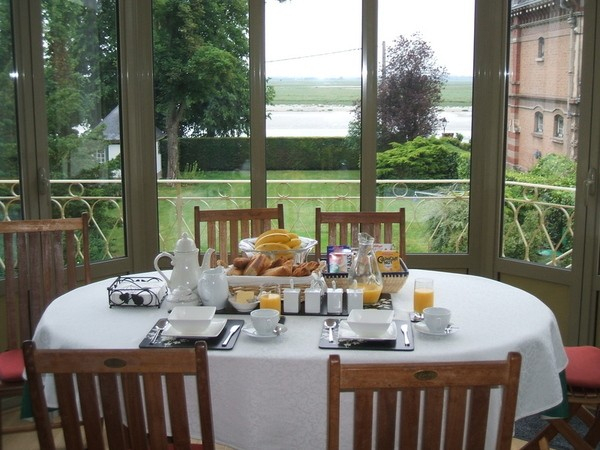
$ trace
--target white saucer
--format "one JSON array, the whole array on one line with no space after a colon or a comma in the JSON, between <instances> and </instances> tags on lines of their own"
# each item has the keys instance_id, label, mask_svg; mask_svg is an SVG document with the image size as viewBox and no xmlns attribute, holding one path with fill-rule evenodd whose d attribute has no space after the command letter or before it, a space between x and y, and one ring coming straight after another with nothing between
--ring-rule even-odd
<instances>
[{"instance_id":1,"label":"white saucer","mask_svg":"<svg viewBox=\"0 0 600 450\"><path fill-rule=\"evenodd\" d=\"M169 323L162 333L162 335L167 337L190 338L212 338L218 336L221 332L227 323L227 319L214 319L207 328L201 330L196 333L185 333L180 331L176 329Z\"/></svg>"},{"instance_id":2,"label":"white saucer","mask_svg":"<svg viewBox=\"0 0 600 450\"><path fill-rule=\"evenodd\" d=\"M361 336L353 331L348 324L346 320L340 320L339 325L338 337L338 341L351 340L376 341L396 340L397 336L397 328L395 322L392 321L390 325L384 334L380 336L374 337L365 337Z\"/></svg>"},{"instance_id":3,"label":"white saucer","mask_svg":"<svg viewBox=\"0 0 600 450\"><path fill-rule=\"evenodd\" d=\"M270 339L278 337L278 336L287 332L287 327L284 325L279 324L278 326L279 330L279 334L275 334L275 333L267 335L261 335L257 334L255 327L249 326L242 328L242 332L251 337L259 339Z\"/></svg>"},{"instance_id":4,"label":"white saucer","mask_svg":"<svg viewBox=\"0 0 600 450\"><path fill-rule=\"evenodd\" d=\"M415 329L424 334L439 336L443 336L447 335L452 334L458 331L458 327L456 327L450 323L446 330L439 332L433 331L428 328L424 322L418 322L413 325Z\"/></svg>"}]
</instances>

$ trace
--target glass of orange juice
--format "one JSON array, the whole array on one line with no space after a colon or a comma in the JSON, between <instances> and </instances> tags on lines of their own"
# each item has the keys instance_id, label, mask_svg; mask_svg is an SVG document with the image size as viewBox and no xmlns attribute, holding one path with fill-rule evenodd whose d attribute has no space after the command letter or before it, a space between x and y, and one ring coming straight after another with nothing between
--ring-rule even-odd
<instances>
[{"instance_id":1,"label":"glass of orange juice","mask_svg":"<svg viewBox=\"0 0 600 450\"><path fill-rule=\"evenodd\" d=\"M413 308L415 313L422 317L423 310L428 307L432 307L434 304L434 284L432 279L428 278L419 278L415 280L414 287L414 301Z\"/></svg>"},{"instance_id":2,"label":"glass of orange juice","mask_svg":"<svg viewBox=\"0 0 600 450\"><path fill-rule=\"evenodd\" d=\"M277 291L262 291L259 295L260 309L273 309L277 310L281 315L281 294Z\"/></svg>"}]
</instances>

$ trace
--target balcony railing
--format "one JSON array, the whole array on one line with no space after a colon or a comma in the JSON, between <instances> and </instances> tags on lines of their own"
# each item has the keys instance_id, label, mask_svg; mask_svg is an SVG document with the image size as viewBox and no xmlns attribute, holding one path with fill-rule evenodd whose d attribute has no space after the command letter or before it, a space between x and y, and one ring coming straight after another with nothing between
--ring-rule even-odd
<instances>
[{"instance_id":1,"label":"balcony railing","mask_svg":"<svg viewBox=\"0 0 600 450\"><path fill-rule=\"evenodd\" d=\"M377 210L396 210L404 206L407 214L407 246L409 253L465 253L468 249L468 222L469 180L378 180ZM503 256L560 267L569 267L572 249L575 189L562 187L514 182L506 182L512 196L505 199ZM51 184L53 217L77 216L86 210L91 218L90 226L96 259L109 259L124 255L122 189L121 180L52 180ZM196 205L208 209L250 208L249 180L185 180L158 180L159 201L160 247L170 251L183 231L194 234L193 209ZM314 211L317 206L328 211L359 211L359 180L268 180L268 206L284 203L286 227L302 235L312 236L314 232ZM0 180L0 220L10 220L21 217L19 185L18 180ZM317 192L320 196L302 195L306 192Z\"/></svg>"}]
</instances>

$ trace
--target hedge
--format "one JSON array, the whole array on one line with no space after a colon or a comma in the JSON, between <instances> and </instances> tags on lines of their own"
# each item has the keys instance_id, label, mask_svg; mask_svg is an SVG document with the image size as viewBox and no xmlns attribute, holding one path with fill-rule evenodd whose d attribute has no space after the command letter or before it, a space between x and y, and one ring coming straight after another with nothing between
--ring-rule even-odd
<instances>
[{"instance_id":1,"label":"hedge","mask_svg":"<svg viewBox=\"0 0 600 450\"><path fill-rule=\"evenodd\" d=\"M302 137L296 138L279 137L275 138L267 138L266 145L267 149L266 160L267 170L336 170L343 169L356 170L359 166L359 155L357 151L349 149L346 145L346 139L342 137ZM180 140L180 170L197 165L198 170L205 171L220 171L249 169L249 152L250 142L248 138L185 138ZM166 173L167 149L165 139L160 144L163 166L163 173Z\"/></svg>"}]
</instances>

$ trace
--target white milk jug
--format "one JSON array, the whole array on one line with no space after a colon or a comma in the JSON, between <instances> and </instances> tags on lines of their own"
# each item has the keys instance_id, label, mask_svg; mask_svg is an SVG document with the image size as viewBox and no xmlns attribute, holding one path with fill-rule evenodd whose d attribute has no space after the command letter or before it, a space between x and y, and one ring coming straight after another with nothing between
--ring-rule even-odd
<instances>
[{"instance_id":1,"label":"white milk jug","mask_svg":"<svg viewBox=\"0 0 600 450\"><path fill-rule=\"evenodd\" d=\"M229 288L226 274L224 269L221 265L215 268L204 270L198 280L198 291L202 305L215 306L218 311L225 308L227 304L229 293Z\"/></svg>"}]
</instances>

